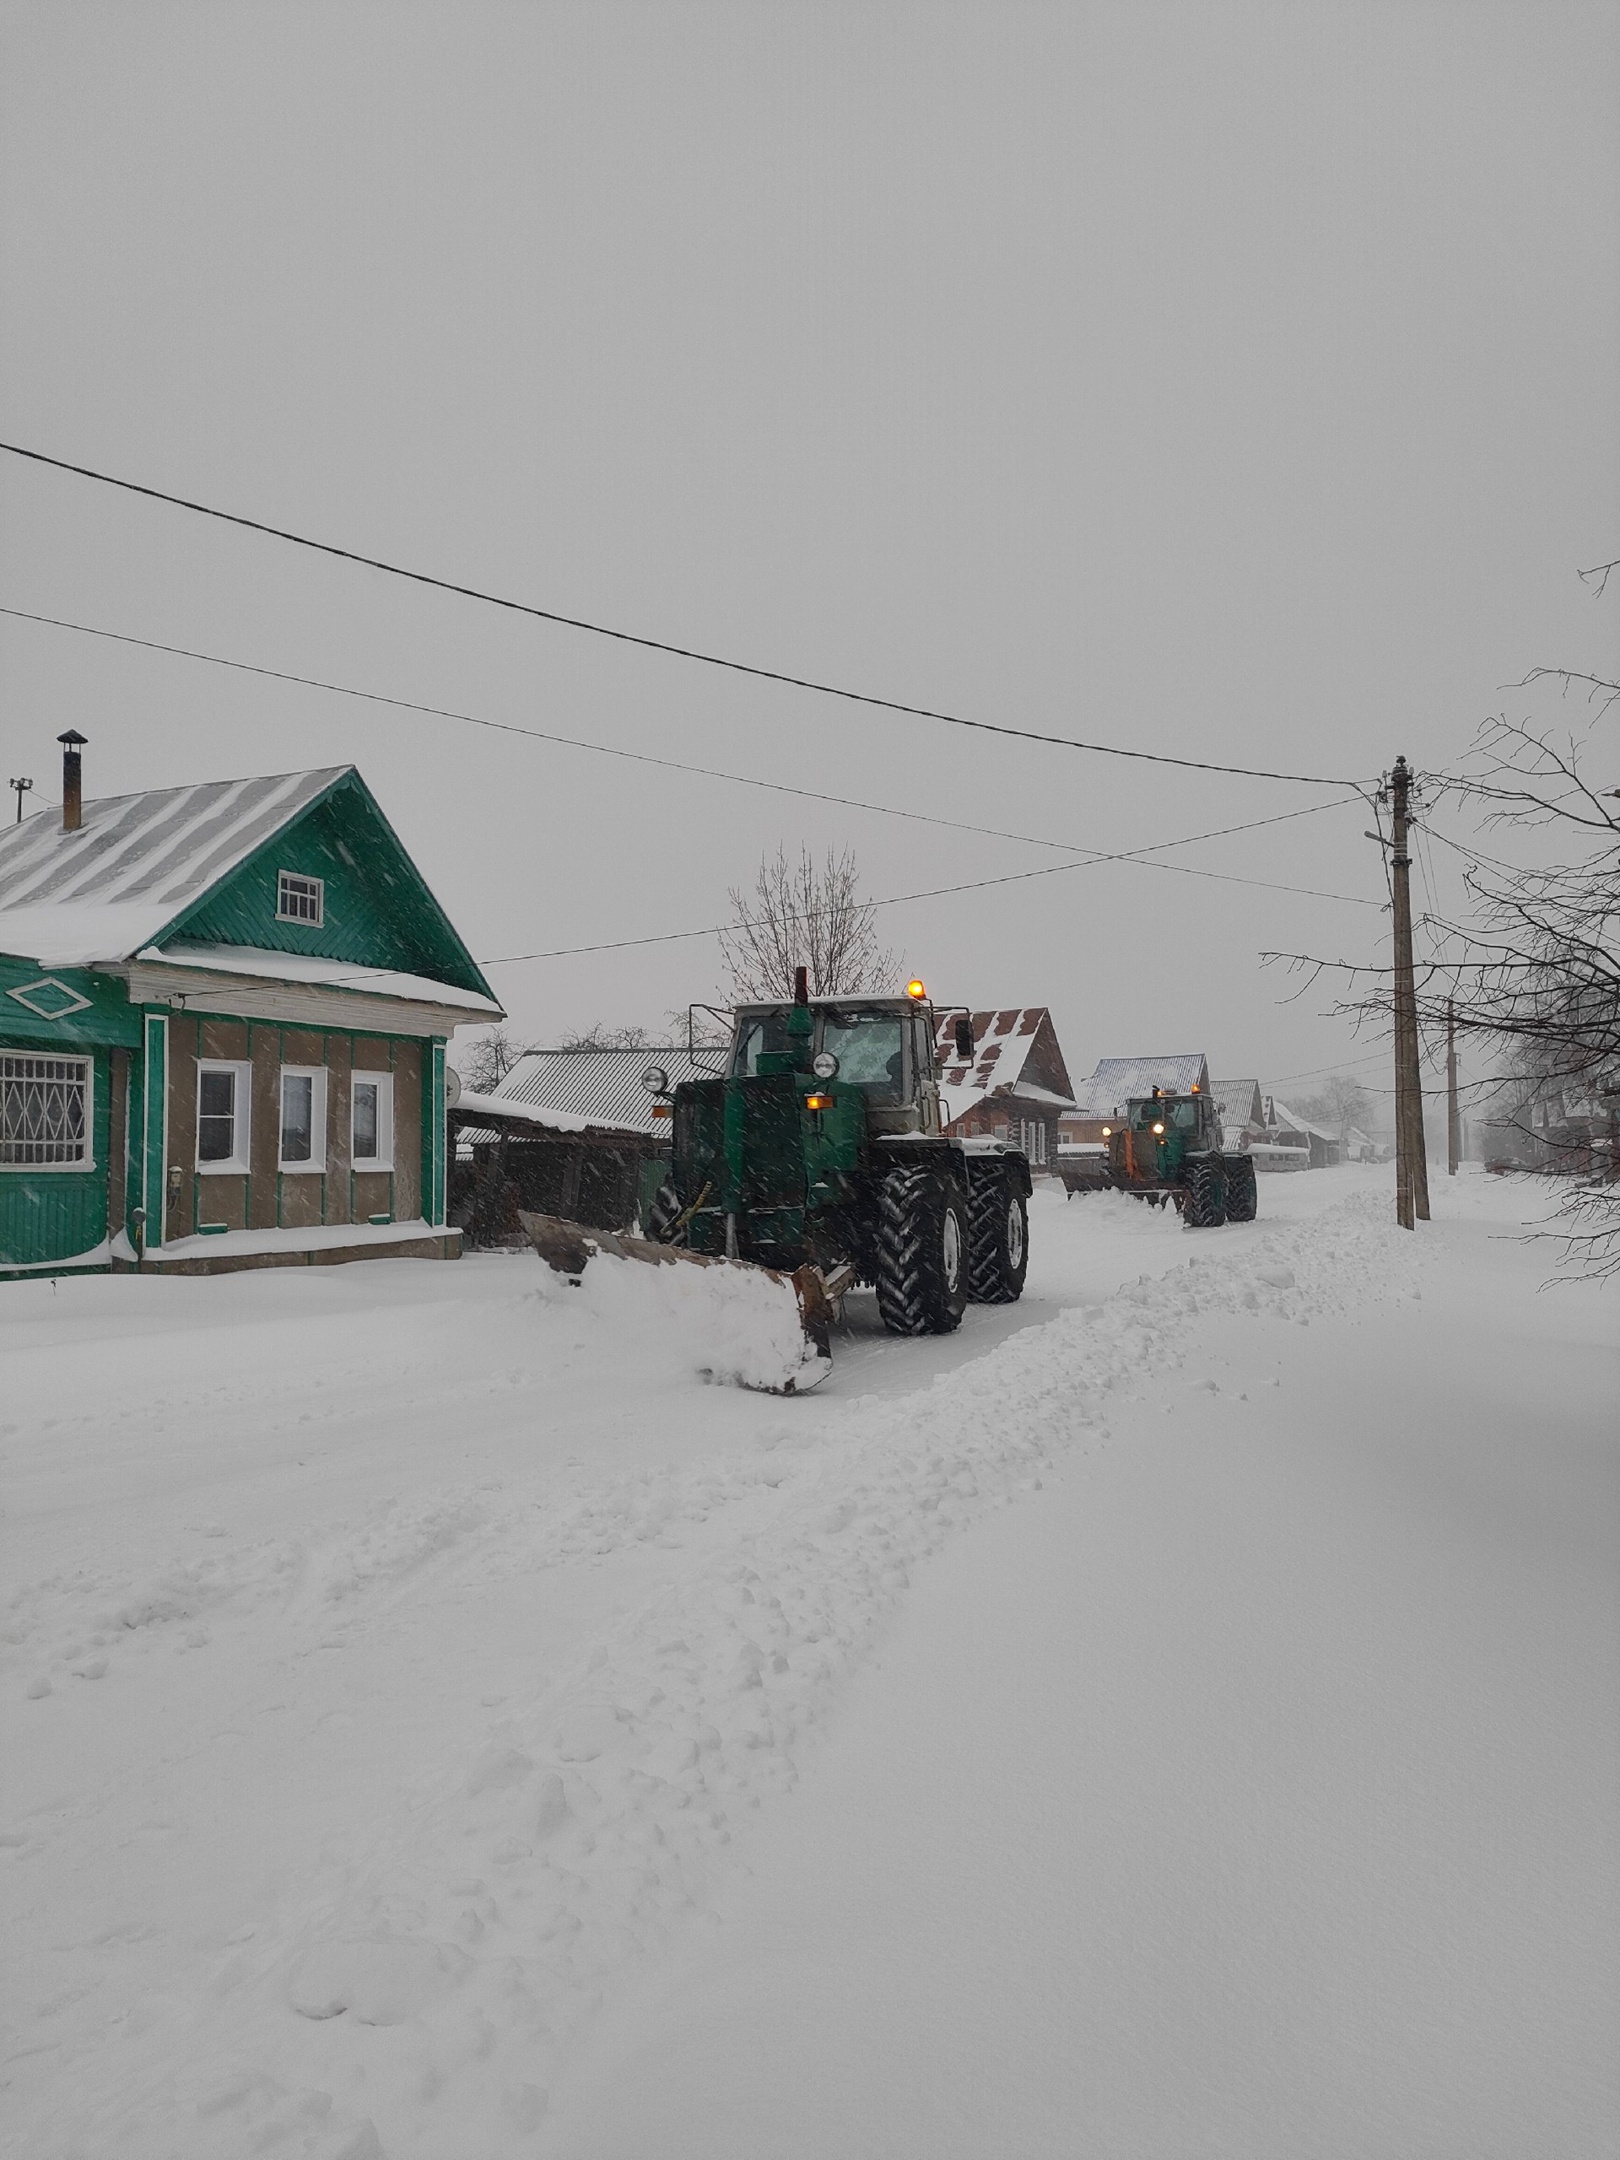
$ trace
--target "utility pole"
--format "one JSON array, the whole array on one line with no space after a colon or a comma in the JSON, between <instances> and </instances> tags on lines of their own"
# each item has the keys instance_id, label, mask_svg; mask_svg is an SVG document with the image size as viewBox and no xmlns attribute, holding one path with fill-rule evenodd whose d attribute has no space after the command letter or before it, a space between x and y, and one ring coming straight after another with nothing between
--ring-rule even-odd
<instances>
[{"instance_id":1,"label":"utility pole","mask_svg":"<svg viewBox=\"0 0 1620 2160\"><path fill-rule=\"evenodd\" d=\"M15 823L20 824L22 820L24 795L34 787L32 778L11 778L7 783L16 793L17 798Z\"/></svg>"},{"instance_id":2,"label":"utility pole","mask_svg":"<svg viewBox=\"0 0 1620 2160\"><path fill-rule=\"evenodd\" d=\"M1397 1220L1401 1227L1413 1230L1416 1219L1430 1219L1419 1055L1410 898L1410 855L1408 851L1408 808L1411 774L1403 755L1398 757L1391 775L1392 835L1391 851L1394 963L1394 1032L1396 1112Z\"/></svg>"},{"instance_id":3,"label":"utility pole","mask_svg":"<svg viewBox=\"0 0 1620 2160\"><path fill-rule=\"evenodd\" d=\"M1461 1129L1458 1098L1454 1000L1448 999L1447 1012L1447 1058L1446 1062L1448 1111L1448 1174L1453 1177L1457 1175L1461 1151Z\"/></svg>"}]
</instances>

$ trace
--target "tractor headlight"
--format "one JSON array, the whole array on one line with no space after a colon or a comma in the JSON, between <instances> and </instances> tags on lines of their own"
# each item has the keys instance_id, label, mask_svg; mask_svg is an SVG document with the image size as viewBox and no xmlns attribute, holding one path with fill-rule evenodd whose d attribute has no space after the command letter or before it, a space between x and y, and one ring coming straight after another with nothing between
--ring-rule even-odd
<instances>
[{"instance_id":1,"label":"tractor headlight","mask_svg":"<svg viewBox=\"0 0 1620 2160\"><path fill-rule=\"evenodd\" d=\"M1110 1125L1104 1124L1101 1129L1102 1138L1107 1139L1111 1137L1112 1129Z\"/></svg>"},{"instance_id":2,"label":"tractor headlight","mask_svg":"<svg viewBox=\"0 0 1620 2160\"><path fill-rule=\"evenodd\" d=\"M1162 1136L1165 1131L1165 1125L1161 1122L1155 1122L1151 1129L1156 1136Z\"/></svg>"},{"instance_id":3,"label":"tractor headlight","mask_svg":"<svg viewBox=\"0 0 1620 2160\"><path fill-rule=\"evenodd\" d=\"M811 1070L816 1078L824 1082L829 1082L836 1078L840 1069L839 1059L835 1053L824 1049L813 1058Z\"/></svg>"},{"instance_id":4,"label":"tractor headlight","mask_svg":"<svg viewBox=\"0 0 1620 2160\"><path fill-rule=\"evenodd\" d=\"M641 1077L641 1083L645 1090L654 1095L665 1095L669 1093L670 1084L667 1070L661 1066L654 1064L646 1068Z\"/></svg>"}]
</instances>

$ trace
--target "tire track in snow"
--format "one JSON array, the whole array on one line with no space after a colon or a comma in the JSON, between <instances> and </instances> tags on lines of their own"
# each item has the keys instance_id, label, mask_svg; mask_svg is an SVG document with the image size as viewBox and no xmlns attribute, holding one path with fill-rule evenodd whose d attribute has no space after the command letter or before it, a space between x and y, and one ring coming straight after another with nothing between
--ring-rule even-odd
<instances>
[{"instance_id":1,"label":"tire track in snow","mask_svg":"<svg viewBox=\"0 0 1620 2160\"><path fill-rule=\"evenodd\" d=\"M787 1788L920 1563L987 1508L1037 1486L1054 1457L1105 1431L1109 1405L1159 1383L1201 1346L1206 1320L1300 1322L1408 1288L1421 1260L1389 1222L1384 1197L1358 1196L1233 1252L1202 1242L1185 1265L1015 1336L907 1398L859 1400L797 1450L785 1418L762 1465L712 1464L621 1482L620 1498L588 1497L565 1524L506 1516L491 1524L511 1565L548 1566L599 1539L657 1535L687 1507L700 1519L768 1501L766 1518L742 1508L727 1545L623 1622L524 1711L495 1720L469 1760L424 1782L391 1817L356 1830L339 1894L216 1974L219 2007L138 2081L108 2087L92 2113L105 2147L204 2160L274 2142L321 2160L435 2160L536 2151L549 2087L614 1978L708 1906L735 1836L773 1795Z\"/></svg>"}]
</instances>

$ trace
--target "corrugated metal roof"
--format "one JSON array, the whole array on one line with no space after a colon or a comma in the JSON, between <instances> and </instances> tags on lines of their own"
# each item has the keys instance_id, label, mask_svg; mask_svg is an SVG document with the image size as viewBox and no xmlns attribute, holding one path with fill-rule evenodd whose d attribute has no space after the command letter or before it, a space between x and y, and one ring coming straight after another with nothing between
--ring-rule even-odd
<instances>
[{"instance_id":1,"label":"corrugated metal roof","mask_svg":"<svg viewBox=\"0 0 1620 2160\"><path fill-rule=\"evenodd\" d=\"M59 966L128 958L160 936L170 923L352 768L342 766L300 773L192 785L86 802L79 831L64 833L58 817L45 812L0 832L0 948Z\"/></svg>"},{"instance_id":2,"label":"corrugated metal roof","mask_svg":"<svg viewBox=\"0 0 1620 2160\"><path fill-rule=\"evenodd\" d=\"M1176 1093L1189 1093L1195 1083L1206 1092L1209 1086L1206 1059L1200 1052L1100 1060L1092 1075L1077 1091L1079 1111L1085 1116L1105 1117L1130 1099L1150 1096L1155 1086Z\"/></svg>"},{"instance_id":3,"label":"corrugated metal roof","mask_svg":"<svg viewBox=\"0 0 1620 2160\"><path fill-rule=\"evenodd\" d=\"M590 1052L543 1051L526 1053L493 1091L494 1100L509 1099L565 1113L595 1126L639 1133L652 1133L654 1099L641 1084L641 1076L650 1064L662 1065L675 1085L687 1079L713 1077L726 1055L717 1049L705 1065L678 1049L646 1048L626 1051Z\"/></svg>"},{"instance_id":4,"label":"corrugated metal roof","mask_svg":"<svg viewBox=\"0 0 1620 2160\"><path fill-rule=\"evenodd\" d=\"M1251 1123L1258 1125L1263 1122L1263 1112L1259 1098L1259 1082L1255 1079L1244 1078L1236 1080L1210 1079L1209 1090L1226 1127L1235 1131Z\"/></svg>"}]
</instances>

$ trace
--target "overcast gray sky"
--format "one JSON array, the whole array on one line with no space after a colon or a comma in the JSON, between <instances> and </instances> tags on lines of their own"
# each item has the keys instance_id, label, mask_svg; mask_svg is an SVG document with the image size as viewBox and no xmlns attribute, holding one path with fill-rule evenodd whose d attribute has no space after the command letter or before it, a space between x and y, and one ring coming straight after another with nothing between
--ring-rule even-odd
<instances>
[{"instance_id":1,"label":"overcast gray sky","mask_svg":"<svg viewBox=\"0 0 1620 2160\"><path fill-rule=\"evenodd\" d=\"M3 9L0 436L571 615L981 719L1225 761L1371 778L1398 752L1443 770L1532 665L1616 669L1620 595L1596 601L1574 573L1616 555L1620 9L1607 5L612 5L50 5ZM1132 848L1307 805L1312 790L1104 760L842 705L434 594L1 457L0 603L487 716L1088 848ZM768 846L852 844L876 896L1035 868L1051 850L794 800L388 710L0 618L2 758L54 792L57 731L83 730L89 794L354 761L481 959L711 925ZM939 996L978 1005L1051 1004L1076 1078L1100 1056L1200 1047L1215 1065L1274 1078L1368 1054L1257 960L1270 944L1370 955L1388 933L1374 909L1116 864L884 910L884 936ZM718 984L715 944L701 941L489 969L522 1034L659 1015ZM1382 874L1359 802L1173 857L1210 869L1376 899Z\"/></svg>"}]
</instances>

